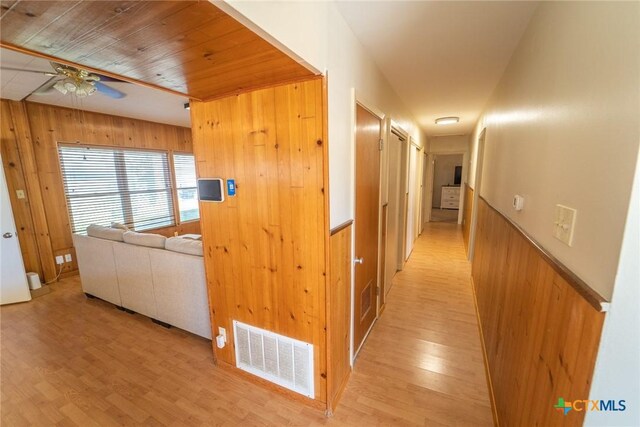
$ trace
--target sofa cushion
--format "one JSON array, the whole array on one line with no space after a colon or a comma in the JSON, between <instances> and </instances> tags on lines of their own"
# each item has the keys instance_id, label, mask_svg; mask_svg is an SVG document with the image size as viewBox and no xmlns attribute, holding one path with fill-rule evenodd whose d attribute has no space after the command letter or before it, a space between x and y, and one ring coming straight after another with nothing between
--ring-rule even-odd
<instances>
[{"instance_id":1,"label":"sofa cushion","mask_svg":"<svg viewBox=\"0 0 640 427\"><path fill-rule=\"evenodd\" d=\"M115 222L111 222L111 223L110 227L116 229L121 229L125 231L129 231L131 229L125 225L121 223Z\"/></svg>"},{"instance_id":2,"label":"sofa cushion","mask_svg":"<svg viewBox=\"0 0 640 427\"><path fill-rule=\"evenodd\" d=\"M140 233L132 231L125 231L123 234L124 242L135 245L156 248L164 249L165 245L166 237L158 234L144 233Z\"/></svg>"},{"instance_id":3,"label":"sofa cushion","mask_svg":"<svg viewBox=\"0 0 640 427\"><path fill-rule=\"evenodd\" d=\"M87 227L87 235L93 237L109 240L118 241L124 241L123 235L125 232L124 230L102 226L96 224L92 224Z\"/></svg>"},{"instance_id":4,"label":"sofa cushion","mask_svg":"<svg viewBox=\"0 0 640 427\"><path fill-rule=\"evenodd\" d=\"M199 256L203 256L203 250L202 241L190 239L187 239L180 237L167 238L165 244L165 249L176 252Z\"/></svg>"}]
</instances>

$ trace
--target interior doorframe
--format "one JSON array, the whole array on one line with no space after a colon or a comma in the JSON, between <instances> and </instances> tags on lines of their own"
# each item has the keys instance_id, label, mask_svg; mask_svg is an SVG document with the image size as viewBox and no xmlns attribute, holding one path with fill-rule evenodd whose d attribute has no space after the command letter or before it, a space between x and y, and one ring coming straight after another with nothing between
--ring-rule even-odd
<instances>
[{"instance_id":1,"label":"interior doorframe","mask_svg":"<svg viewBox=\"0 0 640 427\"><path fill-rule=\"evenodd\" d=\"M486 133L486 128L483 128L478 138L477 147L476 164L472 208L470 229L469 234L469 241L468 260L473 261L477 224L478 209L477 208L479 200L482 183Z\"/></svg>"},{"instance_id":2,"label":"interior doorframe","mask_svg":"<svg viewBox=\"0 0 640 427\"><path fill-rule=\"evenodd\" d=\"M470 155L468 150L466 151L438 152L428 152L429 160L429 179L427 184L429 188L428 206L429 218L427 222L431 222L431 212L433 208L432 203L433 205L435 162L436 156L455 155L462 155L462 173L460 189L461 189L460 200L459 204L457 224L462 224L464 209L464 195L462 191L464 188L464 183L468 176L468 169L469 169L467 157Z\"/></svg>"},{"instance_id":3,"label":"interior doorframe","mask_svg":"<svg viewBox=\"0 0 640 427\"><path fill-rule=\"evenodd\" d=\"M410 154L409 149L411 145L409 133L396 123L391 121L390 133L394 133L401 138L401 177L400 185L402 192L402 199L399 207L401 213L400 218L402 222L398 227L398 234L402 237L399 243L399 248L396 248L397 260L397 271L402 271L406 262L407 216L407 212L409 177L409 168Z\"/></svg>"},{"instance_id":4,"label":"interior doorframe","mask_svg":"<svg viewBox=\"0 0 640 427\"><path fill-rule=\"evenodd\" d=\"M351 251L351 295L350 338L351 344L350 349L351 367L353 367L354 362L360 350L366 341L368 336L375 325L380 314L380 291L376 296L376 316L359 347L356 350L354 341L355 335L355 266L353 259L355 255L356 241L356 236L355 232L357 225L355 220L356 196L356 178L355 174L356 156L357 114L357 107L358 105L365 109L380 119L380 138L382 139L383 149L380 153L379 185L378 216L378 225L377 248L378 267L376 275L377 281L376 285L379 289L381 285L380 275L382 270L380 260L381 251L380 244L382 233L382 223L381 216L383 201L383 173L385 153L384 147L386 147L388 139L387 132L387 115L373 103L368 101L361 93L352 88L351 129L351 196L352 216L354 219L354 225L352 228Z\"/></svg>"},{"instance_id":5,"label":"interior doorframe","mask_svg":"<svg viewBox=\"0 0 640 427\"><path fill-rule=\"evenodd\" d=\"M403 267L408 260L413 250L414 244L420 234L420 226L414 222L419 220L419 216L415 217L415 211L420 211L422 206L418 204L421 199L419 193L415 193L410 186L411 178L411 156L414 149L417 150L415 178L417 187L422 180L422 172L420 169L420 160L423 149L415 140L412 136L409 136L407 146L406 173L406 185L405 198L406 196L404 219L405 229L403 257ZM409 230L409 218L411 214L414 223L412 224L415 229L416 225L419 229L411 243L411 250L406 250L409 243L409 231L413 236L413 230ZM410 211L409 201L412 191L414 199L414 212Z\"/></svg>"}]
</instances>

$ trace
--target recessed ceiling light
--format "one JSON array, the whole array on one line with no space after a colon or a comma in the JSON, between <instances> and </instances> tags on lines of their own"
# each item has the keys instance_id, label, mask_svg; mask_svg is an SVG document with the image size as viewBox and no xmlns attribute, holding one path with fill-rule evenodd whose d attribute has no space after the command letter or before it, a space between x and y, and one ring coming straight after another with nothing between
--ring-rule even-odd
<instances>
[{"instance_id":1,"label":"recessed ceiling light","mask_svg":"<svg viewBox=\"0 0 640 427\"><path fill-rule=\"evenodd\" d=\"M451 124L458 123L459 121L459 117L440 117L442 118L437 118L435 121L436 124L441 125Z\"/></svg>"}]
</instances>

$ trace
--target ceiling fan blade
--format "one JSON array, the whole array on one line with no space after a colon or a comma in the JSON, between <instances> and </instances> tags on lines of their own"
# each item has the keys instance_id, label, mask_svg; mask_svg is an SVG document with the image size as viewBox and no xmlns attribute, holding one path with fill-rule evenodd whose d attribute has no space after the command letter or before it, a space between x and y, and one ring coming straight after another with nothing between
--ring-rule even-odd
<instances>
[{"instance_id":1,"label":"ceiling fan blade","mask_svg":"<svg viewBox=\"0 0 640 427\"><path fill-rule=\"evenodd\" d=\"M99 81L98 81L94 83L94 84L97 90L98 91L105 95L115 99L119 99L123 98L127 95L126 94L114 88L104 84Z\"/></svg>"},{"instance_id":2,"label":"ceiling fan blade","mask_svg":"<svg viewBox=\"0 0 640 427\"><path fill-rule=\"evenodd\" d=\"M54 86L58 80L54 77L50 78L52 79L47 80L47 81L32 92L33 95L46 95L51 94L54 90Z\"/></svg>"},{"instance_id":3,"label":"ceiling fan blade","mask_svg":"<svg viewBox=\"0 0 640 427\"><path fill-rule=\"evenodd\" d=\"M129 83L127 82L113 77L105 76L101 74L96 73L92 73L98 75L99 77L101 82L110 82L125 83Z\"/></svg>"},{"instance_id":4,"label":"ceiling fan blade","mask_svg":"<svg viewBox=\"0 0 640 427\"><path fill-rule=\"evenodd\" d=\"M47 71L31 70L17 68L11 67L0 67L0 70L4 70L21 72L36 73L48 76L55 76L58 74L51 72Z\"/></svg>"}]
</instances>

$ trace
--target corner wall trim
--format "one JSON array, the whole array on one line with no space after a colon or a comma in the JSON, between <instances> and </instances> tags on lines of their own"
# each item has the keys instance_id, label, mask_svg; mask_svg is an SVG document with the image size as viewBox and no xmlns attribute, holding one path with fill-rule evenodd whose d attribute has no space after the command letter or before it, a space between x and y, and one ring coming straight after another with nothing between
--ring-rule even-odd
<instances>
[{"instance_id":1,"label":"corner wall trim","mask_svg":"<svg viewBox=\"0 0 640 427\"><path fill-rule=\"evenodd\" d=\"M591 305L600 312L605 312L609 309L610 302L600 295L591 287L557 259L516 223L493 206L483 197L479 196L486 204L490 208L503 218L532 245L560 276L568 282L576 291L580 295Z\"/></svg>"},{"instance_id":2,"label":"corner wall trim","mask_svg":"<svg viewBox=\"0 0 640 427\"><path fill-rule=\"evenodd\" d=\"M337 226L330 230L330 235L332 236L346 228L353 224L353 219L351 219Z\"/></svg>"}]
</instances>

